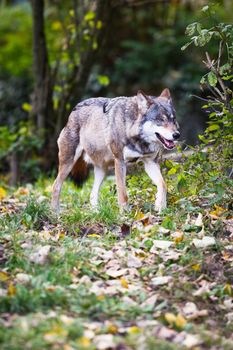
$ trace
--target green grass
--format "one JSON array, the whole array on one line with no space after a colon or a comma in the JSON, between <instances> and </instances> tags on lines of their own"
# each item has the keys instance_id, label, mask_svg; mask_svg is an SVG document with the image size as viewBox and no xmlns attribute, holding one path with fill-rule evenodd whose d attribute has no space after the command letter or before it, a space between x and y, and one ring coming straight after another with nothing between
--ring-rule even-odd
<instances>
[{"instance_id":1,"label":"green grass","mask_svg":"<svg viewBox=\"0 0 233 350\"><path fill-rule=\"evenodd\" d=\"M173 165L169 164L164 170L169 189L168 208L159 216L153 210L154 196L156 189L144 173L127 177L127 185L130 198L130 210L121 216L117 204L114 180L106 180L101 191L99 210L92 211L89 202L92 178L79 190L68 180L64 185L61 198L61 215L55 218L49 207L52 179L40 178L36 184L21 192L9 188L7 196L1 204L0 227L1 266L0 271L0 349L22 349L83 349L98 350L98 337L107 334L115 344L115 349L141 349L142 343L146 350L233 349L231 309L233 283L231 242L226 229L227 220L232 220L231 193L232 181L225 176L218 179L215 174L203 175L205 181L199 180L200 171L191 164L187 173L185 165L174 174L167 174ZM200 235L216 237L216 245L202 249L193 247L192 239L201 239ZM174 243L167 251L159 250L151 252L156 239L170 241ZM201 314L189 319L184 310L188 303L193 303ZM157 286L152 280L161 276L170 277L170 281ZM42 262L38 262L38 251L49 248ZM190 346L188 336L199 337L199 343ZM183 233L182 239L176 241L173 234L178 231ZM197 215L202 213L202 226L196 226ZM119 275L112 276L110 270L120 271ZM219 220L215 220L210 216L215 212ZM173 315L173 321L168 321L169 313ZM179 183L180 173L186 174ZM151 297L156 301L150 303Z\"/></svg>"}]
</instances>

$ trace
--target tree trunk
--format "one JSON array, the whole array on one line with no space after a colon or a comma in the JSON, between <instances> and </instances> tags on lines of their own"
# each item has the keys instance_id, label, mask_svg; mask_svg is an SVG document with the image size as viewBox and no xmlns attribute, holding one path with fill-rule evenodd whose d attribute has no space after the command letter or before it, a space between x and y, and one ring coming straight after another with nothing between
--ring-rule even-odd
<instances>
[{"instance_id":1,"label":"tree trunk","mask_svg":"<svg viewBox=\"0 0 233 350\"><path fill-rule=\"evenodd\" d=\"M46 122L51 115L52 111L52 88L48 58L48 54L46 44L46 40L44 28L44 0L31 0L32 6L33 28L33 55L34 77L34 89L33 108L33 112L37 129L40 133L45 131L47 124Z\"/></svg>"},{"instance_id":2,"label":"tree trunk","mask_svg":"<svg viewBox=\"0 0 233 350\"><path fill-rule=\"evenodd\" d=\"M16 186L18 181L19 181L19 170L18 155L16 151L10 155L10 162L9 160L10 168L10 185L12 186Z\"/></svg>"}]
</instances>

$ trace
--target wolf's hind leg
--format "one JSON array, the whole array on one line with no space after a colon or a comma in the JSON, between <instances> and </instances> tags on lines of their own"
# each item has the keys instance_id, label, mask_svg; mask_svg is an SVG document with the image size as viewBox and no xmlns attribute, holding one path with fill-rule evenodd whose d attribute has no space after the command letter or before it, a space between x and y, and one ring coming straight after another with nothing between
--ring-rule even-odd
<instances>
[{"instance_id":1,"label":"wolf's hind leg","mask_svg":"<svg viewBox=\"0 0 233 350\"><path fill-rule=\"evenodd\" d=\"M90 197L90 202L92 207L95 208L97 207L98 203L99 190L104 179L106 173L104 168L101 168L97 166L95 166L94 169L94 181L93 186Z\"/></svg>"},{"instance_id":2,"label":"wolf's hind leg","mask_svg":"<svg viewBox=\"0 0 233 350\"><path fill-rule=\"evenodd\" d=\"M157 187L157 192L155 204L155 209L159 212L161 212L165 207L166 209L166 193L167 195L166 185L164 181L161 173L159 164L151 160L147 160L145 161L144 162L145 170L148 175L152 180L153 182Z\"/></svg>"},{"instance_id":3,"label":"wolf's hind leg","mask_svg":"<svg viewBox=\"0 0 233 350\"><path fill-rule=\"evenodd\" d=\"M63 129L58 140L59 152L58 156L59 158L59 168L57 177L53 185L52 195L51 208L54 212L58 212L59 210L59 199L62 186L63 183L71 171L74 164L74 162L78 155L77 154L77 150L76 146L77 142L73 142L75 141L69 137L70 135ZM81 154L81 149L80 152Z\"/></svg>"},{"instance_id":4,"label":"wolf's hind leg","mask_svg":"<svg viewBox=\"0 0 233 350\"><path fill-rule=\"evenodd\" d=\"M127 207L128 198L126 190L126 183L125 185L126 179L126 166L123 160L115 158L115 171L117 190L118 196L118 200L119 206L121 211Z\"/></svg>"}]
</instances>

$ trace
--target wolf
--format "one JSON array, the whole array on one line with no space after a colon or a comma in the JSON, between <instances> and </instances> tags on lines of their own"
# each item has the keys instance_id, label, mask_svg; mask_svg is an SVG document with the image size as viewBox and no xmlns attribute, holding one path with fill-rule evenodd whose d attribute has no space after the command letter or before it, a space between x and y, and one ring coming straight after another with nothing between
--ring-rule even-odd
<instances>
[{"instance_id":1,"label":"wolf","mask_svg":"<svg viewBox=\"0 0 233 350\"><path fill-rule=\"evenodd\" d=\"M67 124L62 130L58 139L59 157L59 168L57 177L53 185L51 206L53 211L59 212L59 198L63 182L71 172L75 180L80 181L86 180L90 163L94 166L94 182L90 198L90 202L93 208L97 208L99 190L108 169L111 165L115 165L115 174L119 208L123 210L127 205L128 200L126 188L126 169L128 163L140 160L144 163L145 171L157 187L157 192L155 202L155 209L160 213L166 206L166 186L160 170L159 162L164 149L170 150L174 148L180 134L175 111L169 89L165 88L158 97L147 95L140 89L135 96L110 98L101 97L88 99L78 103L69 116Z\"/></svg>"}]
</instances>

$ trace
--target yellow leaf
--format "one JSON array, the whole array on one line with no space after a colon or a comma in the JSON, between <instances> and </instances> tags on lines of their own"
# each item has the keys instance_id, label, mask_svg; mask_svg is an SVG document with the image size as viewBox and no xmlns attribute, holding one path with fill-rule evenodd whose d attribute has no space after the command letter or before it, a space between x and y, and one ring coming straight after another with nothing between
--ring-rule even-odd
<instances>
[{"instance_id":1,"label":"yellow leaf","mask_svg":"<svg viewBox=\"0 0 233 350\"><path fill-rule=\"evenodd\" d=\"M132 334L136 334L140 333L140 328L136 326L133 326L129 328L129 333Z\"/></svg>"},{"instance_id":2,"label":"yellow leaf","mask_svg":"<svg viewBox=\"0 0 233 350\"><path fill-rule=\"evenodd\" d=\"M88 234L87 237L95 237L97 238L102 237L98 234Z\"/></svg>"},{"instance_id":3,"label":"yellow leaf","mask_svg":"<svg viewBox=\"0 0 233 350\"><path fill-rule=\"evenodd\" d=\"M7 291L8 296L12 297L13 296L16 294L16 289L13 283L11 281L8 286L8 293Z\"/></svg>"},{"instance_id":4,"label":"yellow leaf","mask_svg":"<svg viewBox=\"0 0 233 350\"><path fill-rule=\"evenodd\" d=\"M201 268L202 267L198 264L195 264L190 267L195 271L199 271Z\"/></svg>"},{"instance_id":5,"label":"yellow leaf","mask_svg":"<svg viewBox=\"0 0 233 350\"><path fill-rule=\"evenodd\" d=\"M224 287L224 292L227 294L231 296L232 294L232 288L230 284L228 283L226 283Z\"/></svg>"},{"instance_id":6,"label":"yellow leaf","mask_svg":"<svg viewBox=\"0 0 233 350\"><path fill-rule=\"evenodd\" d=\"M177 231L172 234L173 239L176 244L180 243L183 239L184 237L184 233L180 231Z\"/></svg>"},{"instance_id":7,"label":"yellow leaf","mask_svg":"<svg viewBox=\"0 0 233 350\"><path fill-rule=\"evenodd\" d=\"M227 210L225 208L215 205L215 210L210 212L210 216L211 215L219 217L223 215Z\"/></svg>"},{"instance_id":8,"label":"yellow leaf","mask_svg":"<svg viewBox=\"0 0 233 350\"><path fill-rule=\"evenodd\" d=\"M139 212L141 211L137 212L137 214L135 218L137 221L142 219L146 216L141 212Z\"/></svg>"},{"instance_id":9,"label":"yellow leaf","mask_svg":"<svg viewBox=\"0 0 233 350\"><path fill-rule=\"evenodd\" d=\"M186 319L180 314L179 313L176 317L176 315L171 313L165 313L164 317L167 322L172 326L176 326L178 328L182 328L180 329L184 328L184 327L187 323Z\"/></svg>"},{"instance_id":10,"label":"yellow leaf","mask_svg":"<svg viewBox=\"0 0 233 350\"><path fill-rule=\"evenodd\" d=\"M184 328L187 323L186 319L180 314L178 314L176 318L176 322L175 323L177 327L182 329L183 328Z\"/></svg>"},{"instance_id":11,"label":"yellow leaf","mask_svg":"<svg viewBox=\"0 0 233 350\"><path fill-rule=\"evenodd\" d=\"M118 327L113 324L110 324L107 329L108 333L115 334L118 332Z\"/></svg>"},{"instance_id":12,"label":"yellow leaf","mask_svg":"<svg viewBox=\"0 0 233 350\"><path fill-rule=\"evenodd\" d=\"M7 193L5 189L2 187L0 187L0 201L4 199L5 198Z\"/></svg>"},{"instance_id":13,"label":"yellow leaf","mask_svg":"<svg viewBox=\"0 0 233 350\"><path fill-rule=\"evenodd\" d=\"M47 342L51 342L51 343L55 341L62 340L67 336L68 333L69 332L60 326L55 326L52 330L44 334L44 338Z\"/></svg>"},{"instance_id":14,"label":"yellow leaf","mask_svg":"<svg viewBox=\"0 0 233 350\"><path fill-rule=\"evenodd\" d=\"M73 347L68 344L64 344L63 349L66 350L75 350Z\"/></svg>"},{"instance_id":15,"label":"yellow leaf","mask_svg":"<svg viewBox=\"0 0 233 350\"><path fill-rule=\"evenodd\" d=\"M15 193L16 196L27 195L29 194L29 189L24 187L22 187L18 188L18 189Z\"/></svg>"},{"instance_id":16,"label":"yellow leaf","mask_svg":"<svg viewBox=\"0 0 233 350\"><path fill-rule=\"evenodd\" d=\"M5 272L4 271L0 271L0 281L3 282L7 281L9 279L9 275Z\"/></svg>"},{"instance_id":17,"label":"yellow leaf","mask_svg":"<svg viewBox=\"0 0 233 350\"><path fill-rule=\"evenodd\" d=\"M97 297L97 301L98 299L100 301L105 299L105 296L103 295L98 295Z\"/></svg>"},{"instance_id":18,"label":"yellow leaf","mask_svg":"<svg viewBox=\"0 0 233 350\"><path fill-rule=\"evenodd\" d=\"M82 336L84 337L79 338L77 342L78 344L85 348L85 347L89 347L91 344L91 342L89 338Z\"/></svg>"},{"instance_id":19,"label":"yellow leaf","mask_svg":"<svg viewBox=\"0 0 233 350\"><path fill-rule=\"evenodd\" d=\"M168 312L166 313L165 313L164 317L167 322L171 325L175 323L176 321L176 316L173 314Z\"/></svg>"},{"instance_id":20,"label":"yellow leaf","mask_svg":"<svg viewBox=\"0 0 233 350\"><path fill-rule=\"evenodd\" d=\"M65 237L65 231L64 233L63 231L59 233L59 240L63 240Z\"/></svg>"},{"instance_id":21,"label":"yellow leaf","mask_svg":"<svg viewBox=\"0 0 233 350\"><path fill-rule=\"evenodd\" d=\"M121 285L123 288L128 288L128 284L127 280L123 277L120 279Z\"/></svg>"}]
</instances>

